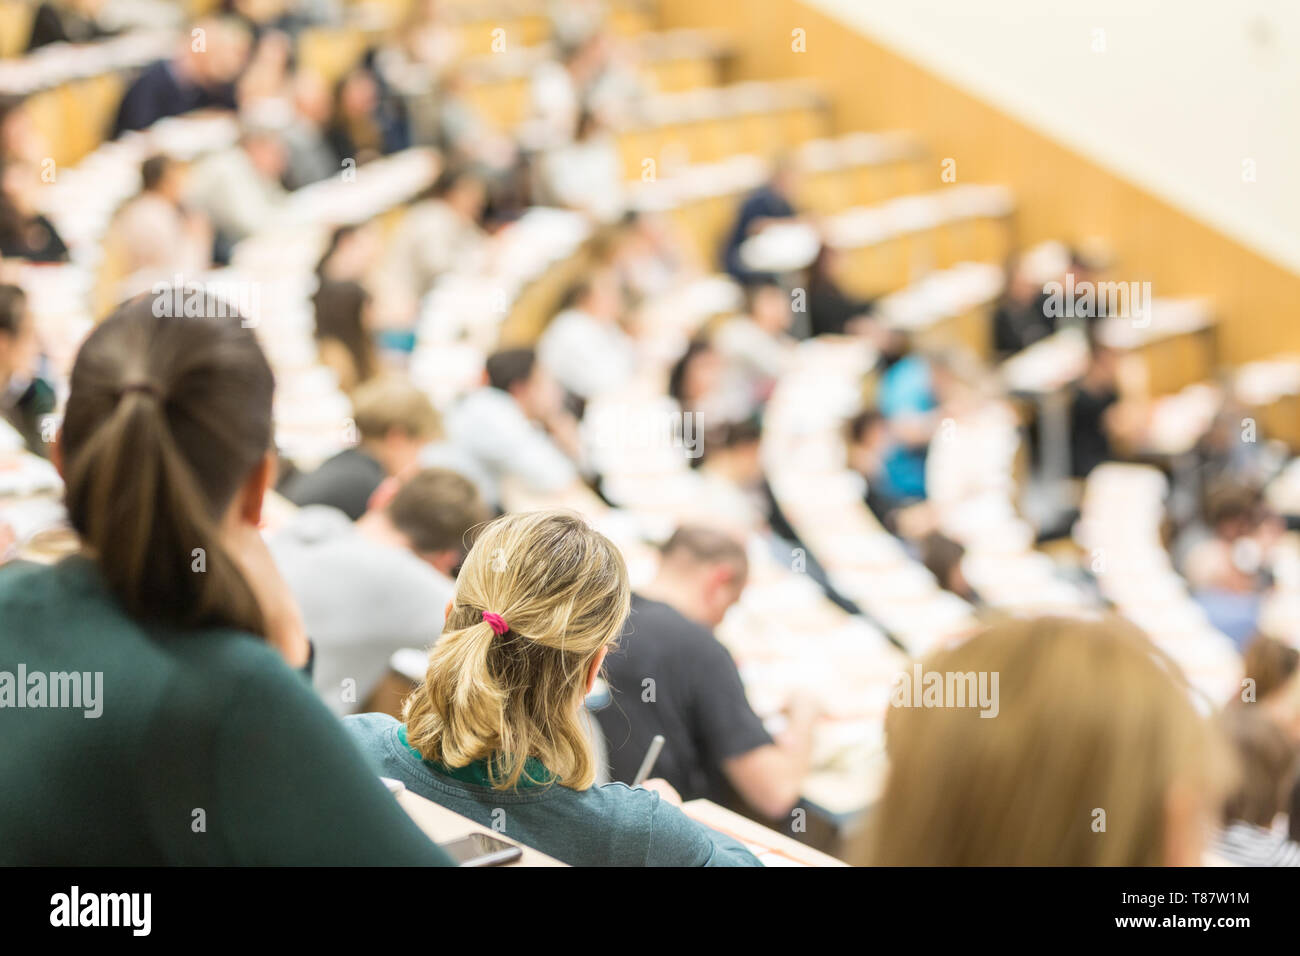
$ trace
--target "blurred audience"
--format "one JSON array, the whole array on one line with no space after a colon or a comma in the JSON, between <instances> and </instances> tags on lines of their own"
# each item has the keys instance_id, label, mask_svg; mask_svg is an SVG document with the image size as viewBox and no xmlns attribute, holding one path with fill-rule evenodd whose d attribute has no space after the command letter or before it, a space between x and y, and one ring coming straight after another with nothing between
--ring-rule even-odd
<instances>
[{"instance_id":1,"label":"blurred audience","mask_svg":"<svg viewBox=\"0 0 1300 956\"><path fill-rule=\"evenodd\" d=\"M205 108L232 110L237 107L236 81L246 82L251 48L251 38L248 29L238 20L227 16L202 19L179 40L176 54L170 59L157 62L147 68L131 83L123 97L112 130L113 138L127 131L145 129L161 119Z\"/></svg>"},{"instance_id":2,"label":"blurred audience","mask_svg":"<svg viewBox=\"0 0 1300 956\"><path fill-rule=\"evenodd\" d=\"M1213 851L1220 859L1237 866L1300 866L1300 844L1291 841L1279 816L1287 807L1300 755L1286 733L1265 715L1254 708L1248 706L1227 709L1220 718L1237 758L1239 782L1224 804L1222 826L1214 840Z\"/></svg>"},{"instance_id":3,"label":"blurred audience","mask_svg":"<svg viewBox=\"0 0 1300 956\"><path fill-rule=\"evenodd\" d=\"M183 163L162 153L148 158L141 166L141 190L116 213L106 241L122 257L121 266L135 290L151 288L156 281L172 280L176 275L193 276L209 267L213 251L213 235L206 216L186 207L187 169Z\"/></svg>"},{"instance_id":4,"label":"blurred audience","mask_svg":"<svg viewBox=\"0 0 1300 956\"><path fill-rule=\"evenodd\" d=\"M337 714L354 713L364 705L388 670L390 656L400 649L432 645L442 630L444 610L454 591L452 576L468 548L470 531L492 516L470 481L447 470L425 469L410 477L383 508L369 510L355 523L335 508L314 505L303 508L269 541L271 551L302 612L304 623L315 647L313 683L326 704Z\"/></svg>"},{"instance_id":5,"label":"blurred audience","mask_svg":"<svg viewBox=\"0 0 1300 956\"><path fill-rule=\"evenodd\" d=\"M37 169L20 159L0 164L0 258L13 258L39 263L55 263L68 261L69 250L53 223L38 209L37 198L41 183Z\"/></svg>"},{"instance_id":6,"label":"blurred audience","mask_svg":"<svg viewBox=\"0 0 1300 956\"><path fill-rule=\"evenodd\" d=\"M455 267L465 265L482 253L485 237L481 224L487 198L486 184L478 174L467 168L452 167L444 170L430 189L427 196L413 204L407 211L392 241L386 261L383 284L391 313L412 317L418 302L429 290L438 276Z\"/></svg>"},{"instance_id":7,"label":"blurred audience","mask_svg":"<svg viewBox=\"0 0 1300 956\"><path fill-rule=\"evenodd\" d=\"M17 285L0 284L0 413L22 440L28 450L47 458L53 435L45 432L45 422L56 410L56 394L50 384L38 374L40 348L35 321L28 310L26 295Z\"/></svg>"},{"instance_id":8,"label":"blurred audience","mask_svg":"<svg viewBox=\"0 0 1300 956\"><path fill-rule=\"evenodd\" d=\"M441 435L440 417L424 393L404 379L378 378L357 387L352 396L353 418L359 442L328 459L313 471L293 477L282 492L298 506L327 505L337 509L355 521L367 511L371 497L388 476L404 476L415 469L420 447Z\"/></svg>"},{"instance_id":9,"label":"blurred audience","mask_svg":"<svg viewBox=\"0 0 1300 956\"><path fill-rule=\"evenodd\" d=\"M102 22L101 17L105 4L104 0L45 0L37 6L33 18L31 35L26 48L28 52L53 43L81 44L114 35L116 31Z\"/></svg>"},{"instance_id":10,"label":"blurred audience","mask_svg":"<svg viewBox=\"0 0 1300 956\"><path fill-rule=\"evenodd\" d=\"M191 174L186 193L186 202L204 212L212 223L221 243L227 250L237 242L268 226L281 209L287 195L281 183L287 165L287 154L283 140L274 129L246 125L236 146L210 154L198 163ZM225 256L218 256L218 262L229 258Z\"/></svg>"},{"instance_id":11,"label":"blurred audience","mask_svg":"<svg viewBox=\"0 0 1300 956\"><path fill-rule=\"evenodd\" d=\"M777 160L770 180L747 196L741 204L724 244L721 257L724 270L742 284L771 277L751 271L741 260L740 249L744 242L770 225L795 219L798 214L794 204L801 177L795 161L788 156Z\"/></svg>"},{"instance_id":12,"label":"blurred audience","mask_svg":"<svg viewBox=\"0 0 1300 956\"><path fill-rule=\"evenodd\" d=\"M634 370L636 359L636 345L623 327L624 305L621 287L614 272L605 269L580 281L567 297L567 305L549 324L538 342L537 357L547 370L566 390L584 400L592 398L625 382Z\"/></svg>"},{"instance_id":13,"label":"blurred audience","mask_svg":"<svg viewBox=\"0 0 1300 956\"><path fill-rule=\"evenodd\" d=\"M483 496L490 504L501 505L502 481L517 480L532 491L559 492L577 483L580 477L574 460L578 453L577 424L564 407L560 389L543 368L531 349L510 349L492 354L486 361L485 383L460 399L447 413L447 433L450 444L473 460ZM431 465L440 463L426 452L425 463Z\"/></svg>"},{"instance_id":14,"label":"blurred audience","mask_svg":"<svg viewBox=\"0 0 1300 956\"><path fill-rule=\"evenodd\" d=\"M809 267L805 285L807 310L809 325L808 333L813 336L853 334L863 332L871 320L873 305L870 300L857 298L843 291L839 274L843 267L843 255L828 245L823 244Z\"/></svg>"},{"instance_id":15,"label":"blurred audience","mask_svg":"<svg viewBox=\"0 0 1300 956\"><path fill-rule=\"evenodd\" d=\"M315 335L321 364L337 373L340 389L351 393L361 384L374 378L379 372L379 364L371 332L371 301L369 293L361 283L349 280L323 280L312 298L315 318Z\"/></svg>"}]
</instances>

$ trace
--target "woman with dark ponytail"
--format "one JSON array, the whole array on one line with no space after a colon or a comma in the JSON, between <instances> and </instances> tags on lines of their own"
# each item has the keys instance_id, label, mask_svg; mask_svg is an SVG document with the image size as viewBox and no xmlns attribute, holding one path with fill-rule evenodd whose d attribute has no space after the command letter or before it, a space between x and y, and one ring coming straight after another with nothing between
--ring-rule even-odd
<instances>
[{"instance_id":1,"label":"woman with dark ponytail","mask_svg":"<svg viewBox=\"0 0 1300 956\"><path fill-rule=\"evenodd\" d=\"M0 804L0 864L444 864L450 862L399 809L299 671L310 668L310 647L296 607L258 532L263 496L273 478L272 373L254 336L222 302L209 298L178 312L171 289L127 302L88 337L77 357L55 461L65 479L68 517L82 540L82 552L51 567L17 564L0 570Z\"/></svg>"}]
</instances>

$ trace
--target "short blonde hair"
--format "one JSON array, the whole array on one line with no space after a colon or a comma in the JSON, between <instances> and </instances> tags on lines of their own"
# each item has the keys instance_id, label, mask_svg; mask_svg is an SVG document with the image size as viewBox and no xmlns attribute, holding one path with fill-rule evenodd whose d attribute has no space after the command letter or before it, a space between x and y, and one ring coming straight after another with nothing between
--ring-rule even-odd
<instances>
[{"instance_id":1,"label":"short blonde hair","mask_svg":"<svg viewBox=\"0 0 1300 956\"><path fill-rule=\"evenodd\" d=\"M1122 620L1038 619L1001 621L958 646L941 650L924 662L924 670L944 673L990 672L999 674L999 710L990 720L971 707L893 708L887 723L890 769L883 795L854 855L855 862L883 865L1163 865L1166 861L1166 799L1175 785L1203 794L1212 813L1228 782L1230 759L1208 721L1198 714L1176 668L1139 630ZM1094 831L1098 809L1105 811L1105 832Z\"/></svg>"},{"instance_id":2,"label":"short blonde hair","mask_svg":"<svg viewBox=\"0 0 1300 956\"><path fill-rule=\"evenodd\" d=\"M369 380L357 387L352 394L353 417L362 440L381 439L396 427L412 438L434 441L443 437L442 419L425 393L409 382L395 377L382 377Z\"/></svg>"},{"instance_id":3,"label":"short blonde hair","mask_svg":"<svg viewBox=\"0 0 1300 956\"><path fill-rule=\"evenodd\" d=\"M486 759L493 788L512 789L524 778L527 758L539 759L557 784L584 790L594 782L597 766L579 713L589 670L599 652L617 640L629 612L630 590L625 563L617 547L575 515L556 510L504 515L483 527L460 570L454 601L441 637L432 650L425 681L404 703L408 742L425 757L455 768ZM499 636L484 620L485 612L501 616L510 628Z\"/></svg>"}]
</instances>

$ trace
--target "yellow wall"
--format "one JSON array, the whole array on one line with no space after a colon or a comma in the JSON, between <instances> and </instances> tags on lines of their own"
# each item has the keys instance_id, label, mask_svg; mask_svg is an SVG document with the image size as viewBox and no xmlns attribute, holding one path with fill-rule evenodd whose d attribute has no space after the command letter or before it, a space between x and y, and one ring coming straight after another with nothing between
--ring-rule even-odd
<instances>
[{"instance_id":1,"label":"yellow wall","mask_svg":"<svg viewBox=\"0 0 1300 956\"><path fill-rule=\"evenodd\" d=\"M1116 253L1115 279L1152 282L1154 296L1209 295L1221 320L1218 332L1219 359L1230 364L1283 351L1300 350L1300 277L1260 256L1128 182L842 24L794 0L660 0L665 27L709 27L727 30L737 49L730 80L809 76L822 80L831 96L836 130L910 129L916 131L934 156L934 188L940 188L940 161L954 158L959 182L1007 182L1018 194L1017 241L1020 246L1055 237L1073 241L1094 237L1106 238ZM793 30L803 29L807 52L792 52Z\"/></svg>"}]
</instances>

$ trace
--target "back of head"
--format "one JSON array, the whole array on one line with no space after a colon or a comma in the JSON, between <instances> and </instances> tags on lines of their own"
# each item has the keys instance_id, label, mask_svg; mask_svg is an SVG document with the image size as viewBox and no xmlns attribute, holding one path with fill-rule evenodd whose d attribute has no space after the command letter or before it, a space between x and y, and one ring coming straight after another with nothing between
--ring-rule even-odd
<instances>
[{"instance_id":1,"label":"back of head","mask_svg":"<svg viewBox=\"0 0 1300 956\"><path fill-rule=\"evenodd\" d=\"M217 537L224 512L271 447L273 375L254 335L224 304L205 296L202 317L159 315L172 293L167 289L158 296L141 296L123 305L88 336L75 359L59 445L66 485L65 498L70 520L126 611L140 619L156 619L184 626L228 625L260 633L263 622L251 589ZM198 574L194 562L202 560L204 571Z\"/></svg>"},{"instance_id":2,"label":"back of head","mask_svg":"<svg viewBox=\"0 0 1300 956\"><path fill-rule=\"evenodd\" d=\"M921 555L924 566L935 576L941 587L949 588L954 570L959 570L966 551L962 545L935 530L921 540Z\"/></svg>"},{"instance_id":3,"label":"back of head","mask_svg":"<svg viewBox=\"0 0 1300 956\"><path fill-rule=\"evenodd\" d=\"M472 529L488 520L490 513L472 482L455 472L445 469L431 468L420 471L402 485L387 507L387 514L393 526L410 540L412 550L419 554L431 554L448 551L464 551L468 546L467 539Z\"/></svg>"},{"instance_id":4,"label":"back of head","mask_svg":"<svg viewBox=\"0 0 1300 956\"><path fill-rule=\"evenodd\" d=\"M315 337L319 340L333 339L345 346L355 365L358 379L363 381L373 376L377 363L369 332L365 324L366 309L370 299L369 293L361 283L347 280L323 280L312 297L315 319Z\"/></svg>"},{"instance_id":5,"label":"back of head","mask_svg":"<svg viewBox=\"0 0 1300 956\"><path fill-rule=\"evenodd\" d=\"M516 385L526 384L532 374L536 360L534 350L527 348L516 348L498 351L489 356L486 361L486 370L489 386L507 393Z\"/></svg>"},{"instance_id":6,"label":"back of head","mask_svg":"<svg viewBox=\"0 0 1300 956\"><path fill-rule=\"evenodd\" d=\"M690 467L699 467L740 452L751 454L756 458L762 439L762 426L760 420L754 417L740 421L728 421L708 429L702 438L700 455L690 459Z\"/></svg>"},{"instance_id":7,"label":"back of head","mask_svg":"<svg viewBox=\"0 0 1300 956\"><path fill-rule=\"evenodd\" d=\"M162 183L172 161L164 154L153 154L145 159L141 166L142 189L146 192L156 191Z\"/></svg>"},{"instance_id":8,"label":"back of head","mask_svg":"<svg viewBox=\"0 0 1300 956\"><path fill-rule=\"evenodd\" d=\"M508 514L483 527L460 569L454 602L440 639L432 650L426 680L407 700L404 712L409 742L426 757L455 768L488 759L495 787L508 790L525 777L525 760L535 757L563 786L585 790L594 780L597 767L581 722L580 705L585 693L587 673L601 650L617 640L629 610L630 594L626 567L617 547L575 515L553 511ZM494 628L485 615L498 615L507 629Z\"/></svg>"},{"instance_id":9,"label":"back of head","mask_svg":"<svg viewBox=\"0 0 1300 956\"><path fill-rule=\"evenodd\" d=\"M381 440L395 429L411 438L428 441L438 439L442 433L441 418L425 393L405 379L394 377L383 377L363 383L352 394L353 414L357 429L363 441Z\"/></svg>"},{"instance_id":10,"label":"back of head","mask_svg":"<svg viewBox=\"0 0 1300 956\"><path fill-rule=\"evenodd\" d=\"M1206 522L1215 531L1239 532L1249 528L1260 512L1262 497L1257 489L1228 481L1221 481L1211 486L1206 492L1204 507Z\"/></svg>"},{"instance_id":11,"label":"back of head","mask_svg":"<svg viewBox=\"0 0 1300 956\"><path fill-rule=\"evenodd\" d=\"M678 527L660 549L662 562L666 566L678 566L682 567L714 565L723 563L732 565L739 580L743 581L748 574L748 559L744 547L731 535L723 531L701 525L683 525Z\"/></svg>"},{"instance_id":12,"label":"back of head","mask_svg":"<svg viewBox=\"0 0 1300 956\"><path fill-rule=\"evenodd\" d=\"M1223 818L1226 823L1242 821L1263 827L1270 827L1275 817L1287 804L1297 762L1297 755L1285 731L1254 705L1228 708L1219 718L1237 759L1239 779L1237 787L1224 804Z\"/></svg>"},{"instance_id":13,"label":"back of head","mask_svg":"<svg viewBox=\"0 0 1300 956\"><path fill-rule=\"evenodd\" d=\"M0 334L16 337L22 330L26 319L26 296L21 287L11 284L0 284Z\"/></svg>"},{"instance_id":14,"label":"back of head","mask_svg":"<svg viewBox=\"0 0 1300 956\"><path fill-rule=\"evenodd\" d=\"M888 720L889 776L871 826L856 854L857 862L889 865L1163 865L1176 855L1194 852L1194 830L1170 827L1170 794L1215 794L1219 765L1207 722L1199 716L1170 665L1140 632L1124 621L1041 618L1000 622L957 646L941 650L922 664L925 685L938 680L951 696L928 705L897 692L915 673L899 674L894 705ZM960 705L956 692L976 678L992 689L993 708Z\"/></svg>"},{"instance_id":15,"label":"back of head","mask_svg":"<svg viewBox=\"0 0 1300 956\"><path fill-rule=\"evenodd\" d=\"M1254 700L1261 702L1285 687L1295 676L1300 667L1300 650L1269 636L1259 635L1247 646L1243 655L1244 677L1254 681Z\"/></svg>"}]
</instances>

